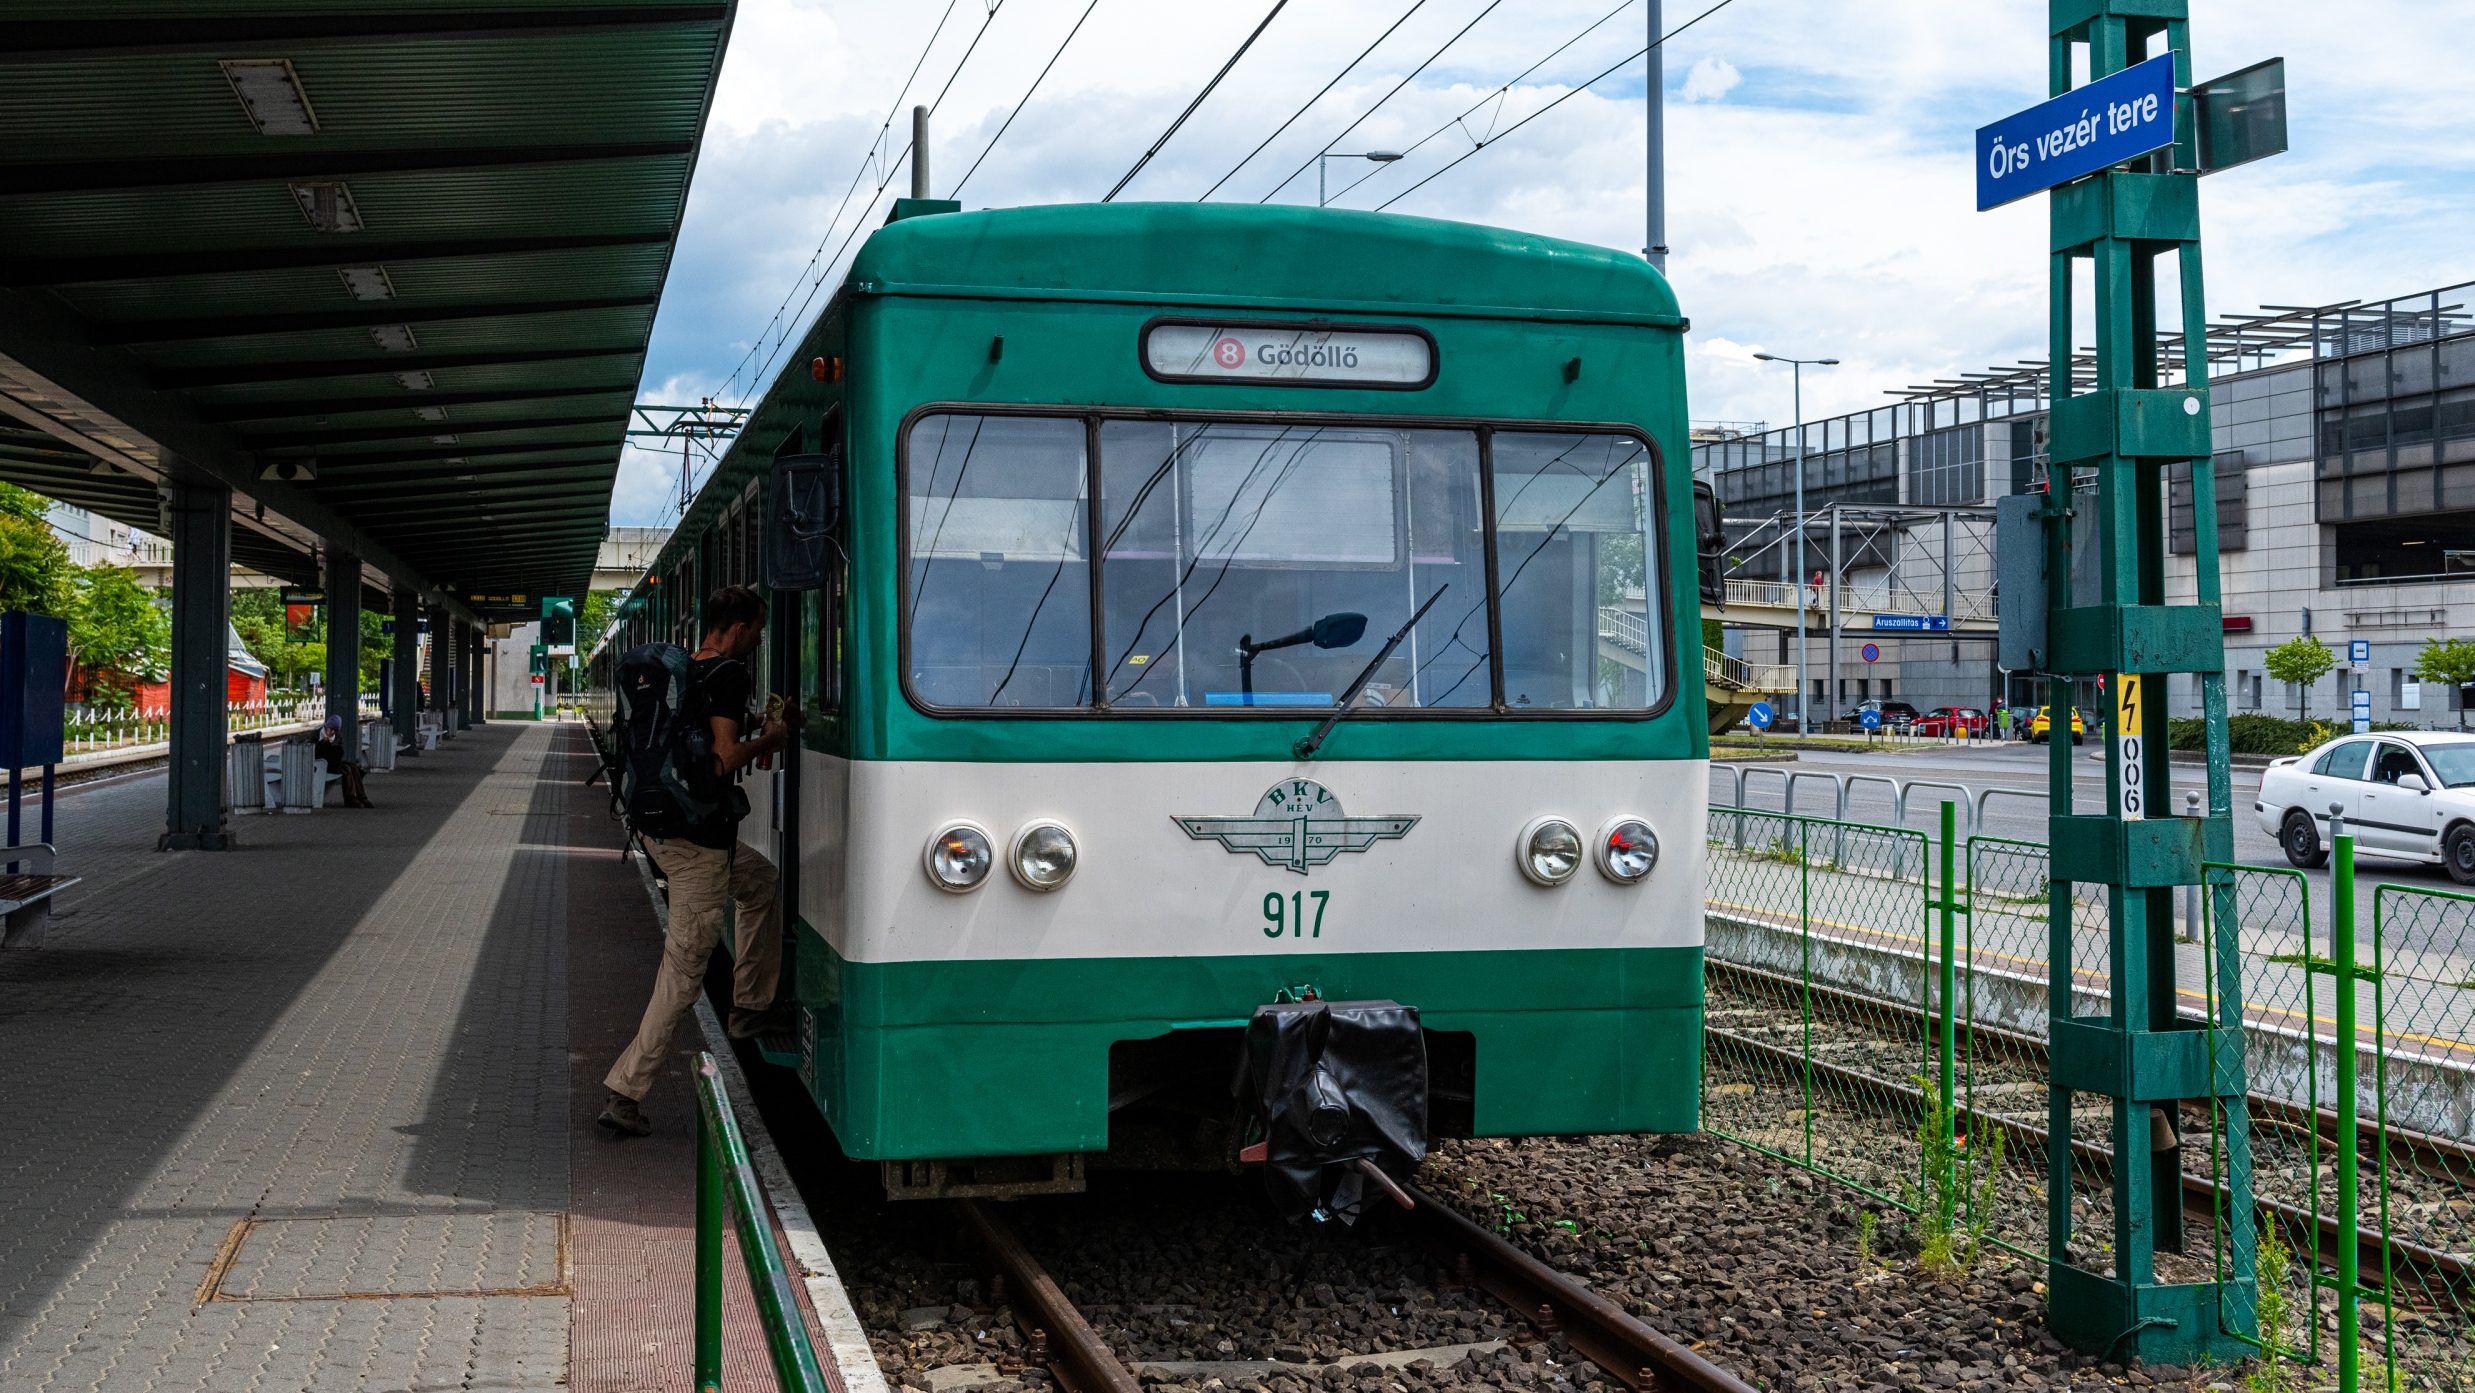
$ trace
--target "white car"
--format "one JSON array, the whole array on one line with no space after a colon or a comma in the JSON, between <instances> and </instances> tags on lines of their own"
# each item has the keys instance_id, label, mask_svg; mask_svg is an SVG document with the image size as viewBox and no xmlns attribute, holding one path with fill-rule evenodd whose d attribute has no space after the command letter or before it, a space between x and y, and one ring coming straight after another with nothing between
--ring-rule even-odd
<instances>
[{"instance_id":1,"label":"white car","mask_svg":"<svg viewBox=\"0 0 2475 1393\"><path fill-rule=\"evenodd\" d=\"M2278 840L2291 864L2317 868L2328 860L2328 826L2333 806L2362 853L2440 864L2459 884L2475 884L2475 733L2400 732L2339 737L2299 757L2276 760L2264 771L2254 808L2261 827Z\"/></svg>"}]
</instances>

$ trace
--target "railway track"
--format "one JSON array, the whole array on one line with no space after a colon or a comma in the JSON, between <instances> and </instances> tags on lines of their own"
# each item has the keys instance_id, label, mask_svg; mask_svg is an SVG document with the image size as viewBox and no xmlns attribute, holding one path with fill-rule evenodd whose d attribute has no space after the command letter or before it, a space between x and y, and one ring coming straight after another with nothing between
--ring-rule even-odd
<instances>
[{"instance_id":1,"label":"railway track","mask_svg":"<svg viewBox=\"0 0 2475 1393\"><path fill-rule=\"evenodd\" d=\"M1631 1316L1621 1308L1412 1186L1409 1209L1397 1217L1461 1285L1477 1287L1508 1307L1541 1336L1560 1335L1572 1349L1630 1388L1688 1393L1756 1393L1749 1384ZM1028 1357L1044 1364L1067 1393L1139 1393L1138 1377L1080 1313L1037 1259L989 1205L970 1200L952 1201L961 1226L999 1281L1027 1344Z\"/></svg>"},{"instance_id":2,"label":"railway track","mask_svg":"<svg viewBox=\"0 0 2475 1393\"><path fill-rule=\"evenodd\" d=\"M1845 1096L1899 1104L1910 1118L1921 1115L1928 1095L1910 1084L1807 1055L1715 1026L1707 1033L1726 1040L1730 1049L1782 1079L1808 1075ZM2358 1234L2358 1257L2363 1271L2419 1279L2424 1293L2448 1292L2463 1309L2475 1296L2475 1265L2466 1254L2446 1251L2371 1228ZM2315 1254L2334 1270L2343 1234L2332 1215L2257 1192L2252 1197L2260 1217L2283 1228L2298 1254ZM1926 1019L1920 1009L1823 987L1812 987L1811 997L1830 1029L1868 1028L1866 1017L1901 1019L1923 1031ZM2462 1185L2475 1171L2475 1149L2421 1133L2400 1134L2393 1128L2386 1140L2396 1154L2422 1171L2436 1167ZM2040 1161L2046 1155L2051 1133L2036 1124L1962 1102L1954 1113L1967 1130L1993 1129ZM1807 989L1790 978L1749 967L1713 962L1707 969L1714 982L1727 982L1778 1005ZM2253 1095L2253 1111L2291 1133L2312 1132L2333 1145L2339 1130L2335 1115ZM2045 1042L2027 1035L1979 1026L1969 1033L1999 1050L2009 1064L2043 1066ZM2214 1177L2180 1171L2185 1211L2212 1220L2227 1196ZM2110 1174L2114 1151L2107 1145L2074 1136L2068 1144L2076 1166L2091 1176ZM2377 1154L2383 1139L2376 1127L2361 1127L2356 1142ZM1922 1035L1895 1042L1904 1048Z\"/></svg>"}]
</instances>

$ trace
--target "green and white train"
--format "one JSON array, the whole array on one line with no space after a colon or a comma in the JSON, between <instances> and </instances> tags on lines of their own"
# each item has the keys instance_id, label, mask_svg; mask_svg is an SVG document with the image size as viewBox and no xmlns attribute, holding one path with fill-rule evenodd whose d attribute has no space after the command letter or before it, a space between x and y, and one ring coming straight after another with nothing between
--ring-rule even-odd
<instances>
[{"instance_id":1,"label":"green and white train","mask_svg":"<svg viewBox=\"0 0 2475 1393\"><path fill-rule=\"evenodd\" d=\"M950 203L908 199L867 243L596 652L598 693L617 654L645 640L693 644L696 598L734 580L767 587L773 603L765 671L807 718L797 759L753 777L745 838L781 865L799 1034L766 1050L797 1073L848 1155L883 1162L894 1194L1012 1193L1079 1186L1085 1163L1209 1167L1264 1154L1264 1017L1319 1002L1407 1022L1415 1074L1338 1059L1334 1087L1412 1089L1369 1110L1425 1137L1692 1130L1699 1110L1707 738L1699 653L1696 509L1683 398L1683 320L1664 280L1636 257L1487 227L1345 211L1222 205L1059 206L965 213ZM1313 1126L1312 1165L1406 1158ZM1359 1034L1317 1026L1304 1048L1345 1054Z\"/></svg>"}]
</instances>

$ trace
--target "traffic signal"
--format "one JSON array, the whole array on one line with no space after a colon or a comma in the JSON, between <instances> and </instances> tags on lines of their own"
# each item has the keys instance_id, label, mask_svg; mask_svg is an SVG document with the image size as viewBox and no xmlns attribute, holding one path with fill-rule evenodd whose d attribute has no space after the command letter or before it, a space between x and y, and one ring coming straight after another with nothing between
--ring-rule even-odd
<instances>
[{"instance_id":1,"label":"traffic signal","mask_svg":"<svg viewBox=\"0 0 2475 1393\"><path fill-rule=\"evenodd\" d=\"M542 600L542 637L544 645L551 648L574 647L576 642L576 613L573 598L560 596L545 596Z\"/></svg>"}]
</instances>

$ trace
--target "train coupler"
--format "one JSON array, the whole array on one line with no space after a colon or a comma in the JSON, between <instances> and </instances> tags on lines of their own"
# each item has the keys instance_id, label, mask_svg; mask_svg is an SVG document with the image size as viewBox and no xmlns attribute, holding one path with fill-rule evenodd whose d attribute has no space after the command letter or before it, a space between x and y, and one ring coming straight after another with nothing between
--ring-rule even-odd
<instances>
[{"instance_id":1,"label":"train coupler","mask_svg":"<svg viewBox=\"0 0 2475 1393\"><path fill-rule=\"evenodd\" d=\"M1426 1155L1429 1086L1423 1033L1416 1008L1389 1001L1337 1002L1308 1000L1264 1005L1251 1018L1246 1036L1244 1084L1260 1138L1240 1159L1263 1163L1275 1202L1294 1216L1354 1223L1371 1189L1405 1204L1407 1195L1393 1178L1413 1172Z\"/></svg>"}]
</instances>

